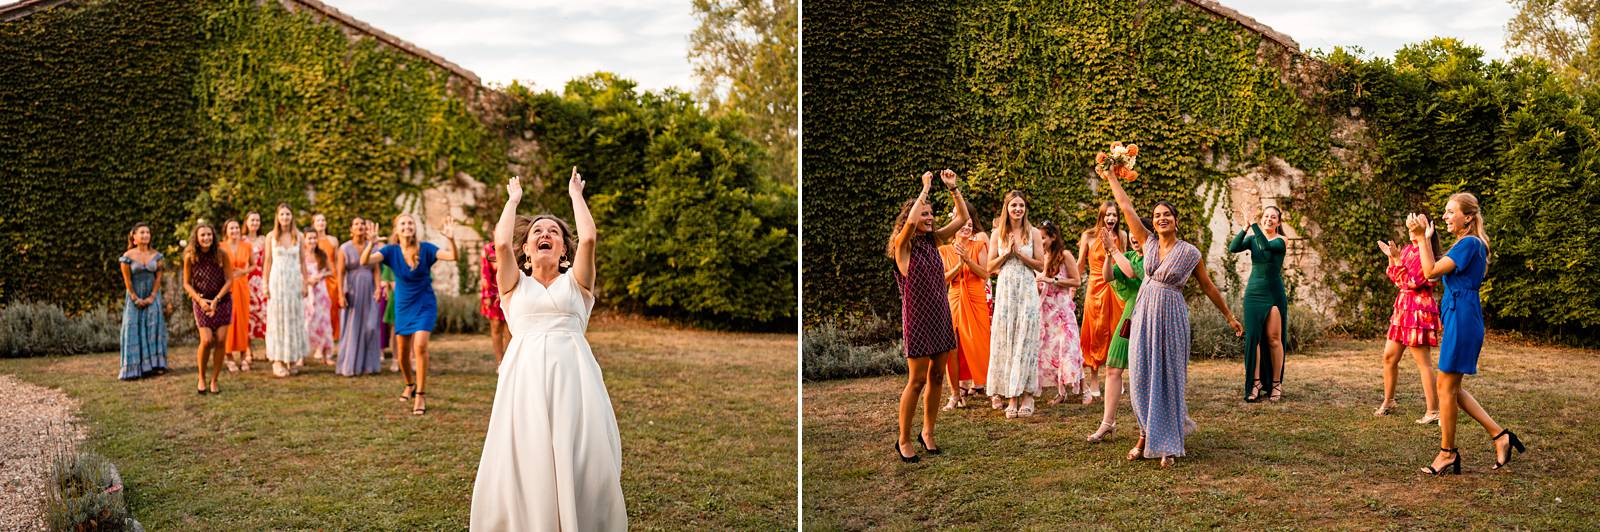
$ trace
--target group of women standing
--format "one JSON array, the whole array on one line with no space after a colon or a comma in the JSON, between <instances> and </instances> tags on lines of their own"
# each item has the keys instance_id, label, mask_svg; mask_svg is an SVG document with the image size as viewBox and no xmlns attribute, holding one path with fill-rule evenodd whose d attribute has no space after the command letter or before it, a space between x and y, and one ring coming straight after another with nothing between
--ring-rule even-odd
<instances>
[{"instance_id":1,"label":"group of women standing","mask_svg":"<svg viewBox=\"0 0 1600 532\"><path fill-rule=\"evenodd\" d=\"M1036 228L1027 220L1028 204L1020 190L1005 194L992 238L974 228L952 171L940 175L956 206L948 224L936 229L927 199L932 173L923 174L923 193L902 206L887 248L902 297L902 322L910 376L901 396L896 454L902 461L915 462L910 432L918 398L925 400L924 424L916 439L928 454L941 454L933 442L940 382L947 374L952 395L944 410L964 407L969 394L982 390L1008 418L1030 416L1043 386L1054 385L1057 404L1072 390L1089 405L1097 394L1098 369L1105 367L1105 403L1099 428L1086 439L1096 443L1114 436L1124 371L1129 374L1129 394L1139 425L1139 437L1127 459L1157 458L1166 467L1185 454L1184 440L1196 427L1185 401L1191 338L1189 308L1182 290L1192 279L1243 340L1243 401L1282 400L1288 301L1281 273L1287 249L1280 208L1258 208L1226 246L1230 253L1249 252L1252 267L1243 296L1243 321L1235 317L1211 279L1199 249L1179 238L1180 215L1173 204L1157 201L1147 218L1140 217L1114 169L1098 172L1116 200L1099 206L1096 226L1080 234L1077 258L1062 245L1059 228L1046 221ZM1510 450L1524 448L1516 435L1496 424L1459 386L1461 374L1472 374L1483 336L1475 289L1482 277L1487 240L1472 196L1458 193L1445 209L1453 231L1463 236L1448 256L1434 263L1437 245L1401 249L1380 243L1391 260L1390 275L1401 289L1386 351L1385 401L1376 414L1385 415L1392 406L1394 373L1400 345L1409 347L1426 371L1426 345L1436 345L1442 329L1452 351L1447 359L1442 348L1437 394L1431 371L1424 372L1429 412L1418 424L1443 419L1452 426L1456 405L1480 422L1493 438L1499 464L1510 459ZM1445 430L1439 457L1427 471L1437 472L1459 464L1452 430ZM1430 311L1429 279L1445 275L1447 309ZM1073 290L1085 287L1082 327L1074 326ZM1409 224L1415 237L1433 237L1425 219L1415 215ZM991 308L985 298L991 273L995 276ZM1439 326L1440 316L1458 321L1454 329Z\"/></svg>"},{"instance_id":2,"label":"group of women standing","mask_svg":"<svg viewBox=\"0 0 1600 532\"><path fill-rule=\"evenodd\" d=\"M389 336L389 325L393 325L398 351L397 363L407 385L401 399L413 402L413 414L424 414L429 335L437 315L429 270L435 262L456 260L455 243L447 230L448 251L418 239L415 219L406 213L394 218L394 243L384 244L375 221L355 217L350 224L351 239L341 244L327 232L326 217L314 214L312 226L302 231L294 224L294 210L282 203L275 210L272 229L262 236L260 214L250 211L243 221L228 219L220 230L204 220L197 222L185 245L180 278L199 332L197 394L220 393L217 381L223 367L231 371L250 371L252 361L259 359L251 340L265 339L265 358L278 378L297 374L308 357L334 367L336 374L348 376L378 373ZM132 379L166 372L167 334L160 297L162 255L150 248L150 226L140 222L128 233L128 249L120 258L126 292L122 338L122 379Z\"/></svg>"}]
</instances>

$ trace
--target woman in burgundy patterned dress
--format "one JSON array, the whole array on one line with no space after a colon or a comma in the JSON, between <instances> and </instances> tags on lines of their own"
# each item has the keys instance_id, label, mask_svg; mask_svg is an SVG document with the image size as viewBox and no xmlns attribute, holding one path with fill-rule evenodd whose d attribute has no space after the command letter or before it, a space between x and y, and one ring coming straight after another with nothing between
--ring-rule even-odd
<instances>
[{"instance_id":1,"label":"woman in burgundy patterned dress","mask_svg":"<svg viewBox=\"0 0 1600 532\"><path fill-rule=\"evenodd\" d=\"M894 274L902 299L903 340L908 364L908 382L900 397L898 416L898 438L895 443L895 454L904 462L915 462L920 459L916 454L906 455L905 450L911 447L911 425L917 402L927 387L924 405L923 430L917 437L923 448L931 454L939 454L940 450L933 442L934 428L937 417L945 367L957 344L947 295L942 258L938 250L939 243L954 236L970 217L957 187L957 175L947 168L941 172L940 179L950 192L955 206L955 218L936 231L928 195L933 179L933 172L925 172L921 177L923 186L919 196L904 203L896 219L885 253L896 263Z\"/></svg>"},{"instance_id":2,"label":"woman in burgundy patterned dress","mask_svg":"<svg viewBox=\"0 0 1600 532\"><path fill-rule=\"evenodd\" d=\"M497 369L502 360L510 339L505 316L501 308L495 263L496 258L493 242L486 242L481 253L480 278L481 282L480 305L480 313L488 320Z\"/></svg>"},{"instance_id":3,"label":"woman in burgundy patterned dress","mask_svg":"<svg viewBox=\"0 0 1600 532\"><path fill-rule=\"evenodd\" d=\"M217 382L224 359L224 343L232 318L232 302L228 288L232 268L228 258L222 251L218 243L214 226L201 220L194 228L184 253L183 268L183 288L191 300L200 340L197 352L198 384L197 394L219 393Z\"/></svg>"}]
</instances>

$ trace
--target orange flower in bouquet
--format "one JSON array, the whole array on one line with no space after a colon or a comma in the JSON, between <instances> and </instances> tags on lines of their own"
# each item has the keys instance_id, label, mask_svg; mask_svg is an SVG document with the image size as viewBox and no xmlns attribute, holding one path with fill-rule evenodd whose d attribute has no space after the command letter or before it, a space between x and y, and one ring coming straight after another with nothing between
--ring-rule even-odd
<instances>
[{"instance_id":1,"label":"orange flower in bouquet","mask_svg":"<svg viewBox=\"0 0 1600 532\"><path fill-rule=\"evenodd\" d=\"M1097 152L1096 157L1096 170L1113 172L1118 178L1128 181L1133 181L1140 175L1133 170L1136 164L1138 149L1137 145L1131 144L1125 146L1120 142L1110 142L1109 152Z\"/></svg>"}]
</instances>

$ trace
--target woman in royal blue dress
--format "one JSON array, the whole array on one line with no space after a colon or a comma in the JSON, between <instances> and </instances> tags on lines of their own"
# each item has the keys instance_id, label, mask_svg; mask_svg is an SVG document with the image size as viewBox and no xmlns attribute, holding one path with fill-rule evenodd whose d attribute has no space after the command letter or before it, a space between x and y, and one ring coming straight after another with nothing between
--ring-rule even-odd
<instances>
[{"instance_id":1,"label":"woman in royal blue dress","mask_svg":"<svg viewBox=\"0 0 1600 532\"><path fill-rule=\"evenodd\" d=\"M399 398L413 402L413 415L423 415L426 410L425 398L428 361L428 340L436 322L437 305L432 286L431 268L437 261L455 261L457 256L456 244L448 226L443 233L451 249L442 250L432 243L419 241L416 220L410 214L400 214L394 220L394 242L372 253L373 242L365 244L362 254L367 265L384 264L395 273L394 297L396 312L396 355L407 386Z\"/></svg>"},{"instance_id":2,"label":"woman in royal blue dress","mask_svg":"<svg viewBox=\"0 0 1600 532\"><path fill-rule=\"evenodd\" d=\"M1443 218L1449 231L1458 238L1445 255L1436 260L1427 239L1435 233L1432 223L1424 214L1411 214L1406 222L1413 242L1417 246L1425 277L1442 279L1444 291L1440 309L1443 331L1439 349L1437 395L1440 406L1441 447L1434 460L1421 471L1430 474L1460 473L1461 457L1454 443L1458 406L1481 425L1491 437L1497 470L1510 462L1513 449L1521 453L1526 449L1515 433L1497 424L1470 393L1461 387L1463 376L1476 373L1485 333L1479 292L1485 273L1490 248L1477 198L1469 193L1455 193L1447 202Z\"/></svg>"}]
</instances>

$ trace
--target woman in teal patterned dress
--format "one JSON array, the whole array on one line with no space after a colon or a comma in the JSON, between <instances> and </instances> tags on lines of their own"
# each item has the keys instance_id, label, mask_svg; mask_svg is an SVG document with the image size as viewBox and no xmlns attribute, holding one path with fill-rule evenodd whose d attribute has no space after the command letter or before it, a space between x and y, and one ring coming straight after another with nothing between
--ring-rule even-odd
<instances>
[{"instance_id":1,"label":"woman in teal patterned dress","mask_svg":"<svg viewBox=\"0 0 1600 532\"><path fill-rule=\"evenodd\" d=\"M128 235L128 249L119 259L126 294L121 333L121 367L119 378L125 380L167 373L166 360L168 339L160 293L160 275L162 255L150 247L151 233L149 226L142 222L135 225Z\"/></svg>"},{"instance_id":2,"label":"woman in teal patterned dress","mask_svg":"<svg viewBox=\"0 0 1600 532\"><path fill-rule=\"evenodd\" d=\"M1245 375L1244 390L1246 402L1257 402L1263 393L1269 393L1271 401L1280 401L1284 355L1283 340L1287 335L1287 299L1282 278L1282 271L1286 248L1286 243L1281 233L1281 212L1276 206L1268 206L1264 212L1257 206L1252 214L1250 227L1235 234L1227 249L1230 253L1251 252L1251 272L1243 298L1244 352Z\"/></svg>"}]
</instances>

